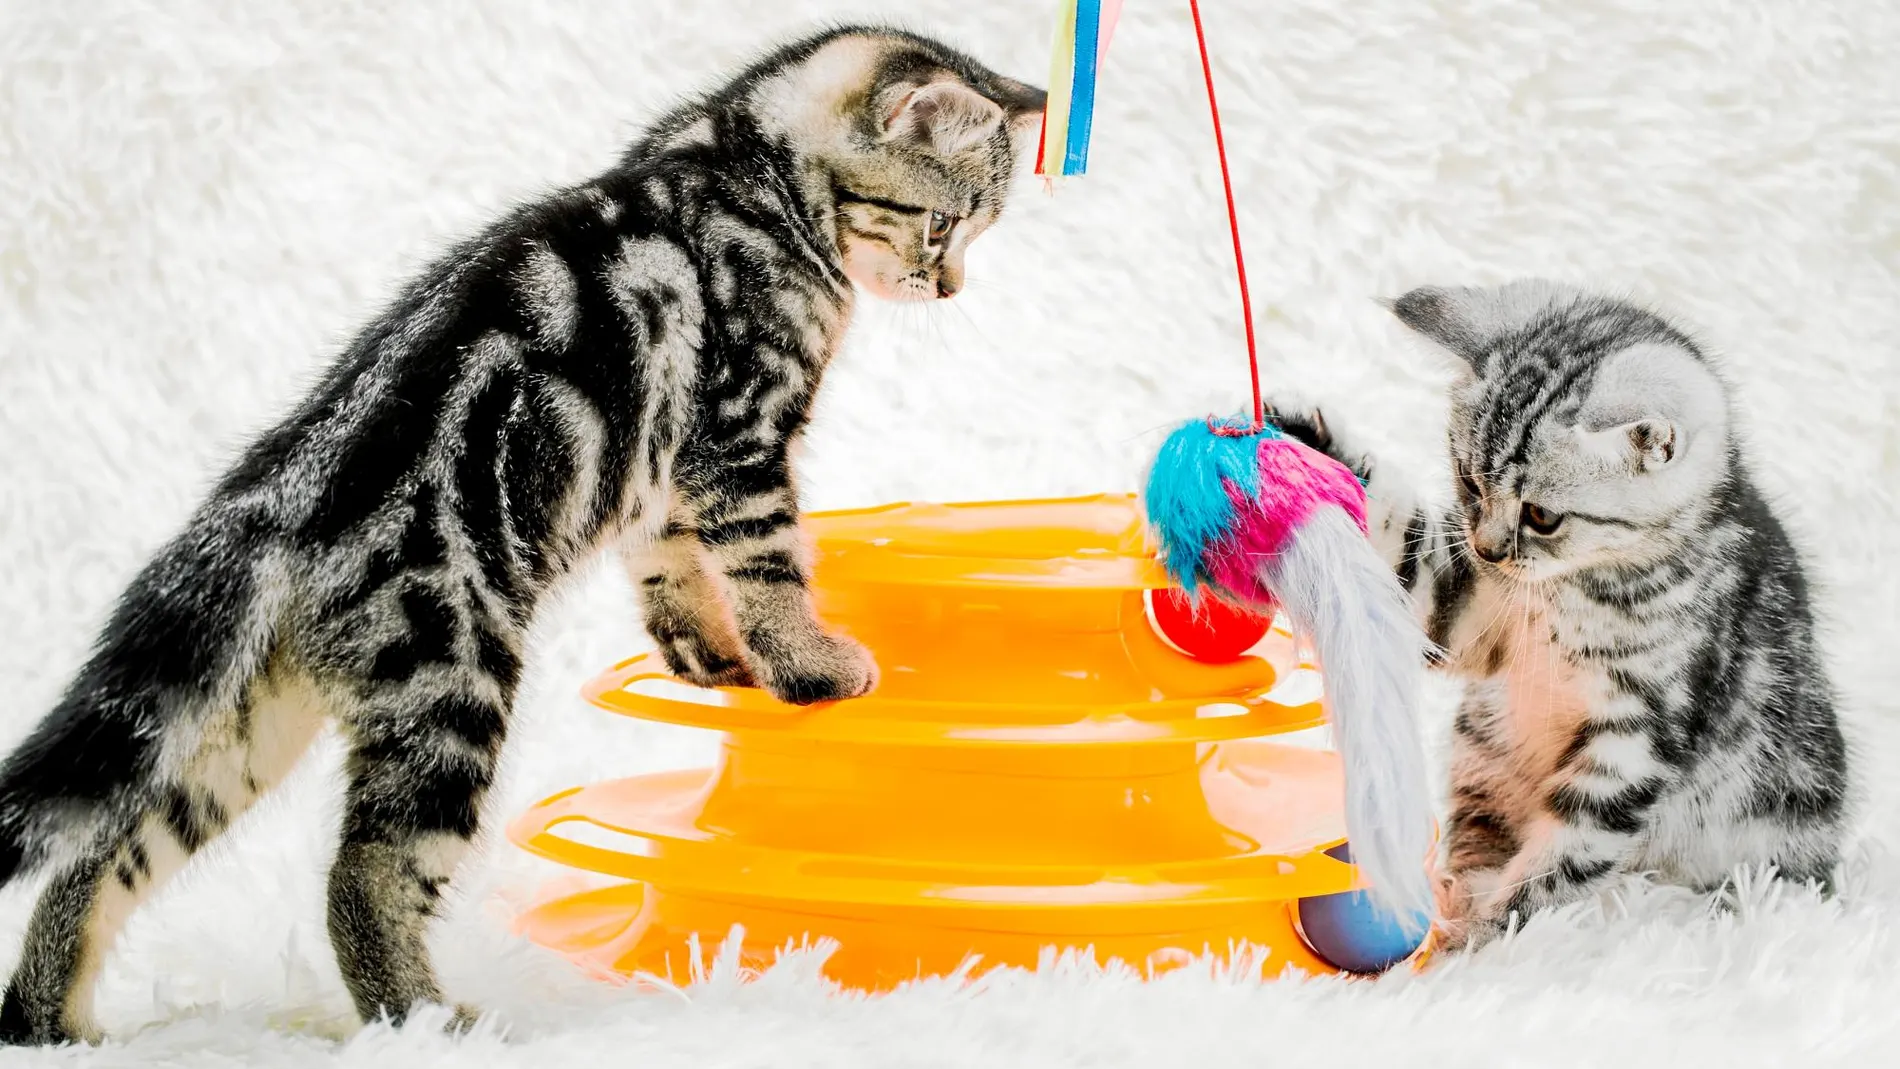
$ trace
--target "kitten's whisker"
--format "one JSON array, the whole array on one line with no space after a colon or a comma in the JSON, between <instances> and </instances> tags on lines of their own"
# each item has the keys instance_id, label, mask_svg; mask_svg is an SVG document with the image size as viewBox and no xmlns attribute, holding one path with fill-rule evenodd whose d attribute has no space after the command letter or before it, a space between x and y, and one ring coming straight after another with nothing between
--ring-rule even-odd
<instances>
[{"instance_id":1,"label":"kitten's whisker","mask_svg":"<svg viewBox=\"0 0 1900 1069\"><path fill-rule=\"evenodd\" d=\"M1170 430L1177 426L1179 421L1170 422L1146 427L1119 439L1122 442L1129 442L1147 435Z\"/></svg>"},{"instance_id":2,"label":"kitten's whisker","mask_svg":"<svg viewBox=\"0 0 1900 1069\"><path fill-rule=\"evenodd\" d=\"M1555 683L1559 671L1564 663L1561 652L1554 642L1544 642L1544 647L1548 673L1553 685L1547 692L1547 704L1554 706L1556 700ZM1540 582L1538 596L1545 606L1547 614L1550 600L1548 588Z\"/></svg>"},{"instance_id":3,"label":"kitten's whisker","mask_svg":"<svg viewBox=\"0 0 1900 1069\"><path fill-rule=\"evenodd\" d=\"M1515 592L1511 583L1507 580L1502 597L1495 599L1491 614L1474 636L1474 644L1483 642L1491 637L1492 629L1507 620L1513 608L1513 596Z\"/></svg>"},{"instance_id":4,"label":"kitten's whisker","mask_svg":"<svg viewBox=\"0 0 1900 1069\"><path fill-rule=\"evenodd\" d=\"M997 347L992 340L982 328L975 318L970 315L967 311L953 301L951 305L954 311L975 331L986 347L993 349Z\"/></svg>"},{"instance_id":5,"label":"kitten's whisker","mask_svg":"<svg viewBox=\"0 0 1900 1069\"><path fill-rule=\"evenodd\" d=\"M1496 889L1500 891L1517 890L1546 877L1556 874L1560 871L1560 866L1553 866L1546 869L1526 875L1522 879L1512 882L1499 884Z\"/></svg>"},{"instance_id":6,"label":"kitten's whisker","mask_svg":"<svg viewBox=\"0 0 1900 1069\"><path fill-rule=\"evenodd\" d=\"M1548 734L1555 719L1556 708L1554 652L1549 642L1538 642L1544 654L1543 673L1539 683L1543 690L1543 701L1542 730ZM1522 656L1531 642L1531 605L1535 591L1535 582L1519 582L1524 608L1515 655Z\"/></svg>"}]
</instances>

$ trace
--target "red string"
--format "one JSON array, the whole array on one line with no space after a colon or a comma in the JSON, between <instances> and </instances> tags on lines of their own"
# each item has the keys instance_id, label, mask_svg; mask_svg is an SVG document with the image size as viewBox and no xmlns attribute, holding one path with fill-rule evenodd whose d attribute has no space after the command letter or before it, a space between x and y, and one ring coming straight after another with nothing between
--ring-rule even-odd
<instances>
[{"instance_id":1,"label":"red string","mask_svg":"<svg viewBox=\"0 0 1900 1069\"><path fill-rule=\"evenodd\" d=\"M1246 335L1253 401L1252 424L1246 434L1258 433L1264 425L1264 414L1253 320L1237 214L1207 45L1197 0L1188 0L1193 18L1219 159L1229 221Z\"/></svg>"}]
</instances>

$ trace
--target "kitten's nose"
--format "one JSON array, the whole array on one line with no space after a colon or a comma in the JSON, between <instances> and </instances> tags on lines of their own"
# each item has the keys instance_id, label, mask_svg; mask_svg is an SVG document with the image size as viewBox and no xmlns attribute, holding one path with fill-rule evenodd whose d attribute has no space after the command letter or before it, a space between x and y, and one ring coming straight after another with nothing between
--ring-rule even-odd
<instances>
[{"instance_id":1,"label":"kitten's nose","mask_svg":"<svg viewBox=\"0 0 1900 1069\"><path fill-rule=\"evenodd\" d=\"M940 277L937 282L937 293L940 298L948 298L953 296L959 291L960 287L956 282L949 279Z\"/></svg>"},{"instance_id":2,"label":"kitten's nose","mask_svg":"<svg viewBox=\"0 0 1900 1069\"><path fill-rule=\"evenodd\" d=\"M1509 548L1503 543L1491 543L1478 539L1472 539L1473 548L1479 557L1487 562L1495 564L1500 563L1510 556Z\"/></svg>"}]
</instances>

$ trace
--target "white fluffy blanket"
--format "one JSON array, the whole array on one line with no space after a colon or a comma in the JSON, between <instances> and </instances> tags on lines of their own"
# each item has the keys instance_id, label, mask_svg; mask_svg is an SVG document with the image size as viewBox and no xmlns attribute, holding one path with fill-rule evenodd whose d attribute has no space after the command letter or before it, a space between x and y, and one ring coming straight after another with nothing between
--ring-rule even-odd
<instances>
[{"instance_id":1,"label":"white fluffy blanket","mask_svg":"<svg viewBox=\"0 0 1900 1069\"><path fill-rule=\"evenodd\" d=\"M1873 1064L1900 1050L1900 805L1888 785L1900 741L1895 482L1900 476L1900 6L1874 0L1604 0L1575 4L1461 0L1210 0L1270 383L1296 387L1399 450L1428 456L1441 426L1437 370L1371 300L1415 284L1545 274L1635 293L1676 312L1729 361L1761 474L1809 549L1868 789L1864 839L1838 902L1767 889L1728 915L1685 893L1639 885L1533 924L1514 941L1424 976L1259 984L1188 971L1151 985L1083 966L999 977L972 988L932 982L877 1000L831 994L804 960L742 986L729 973L673 996L605 990L508 935L508 913L552 872L499 840L471 865L438 941L447 986L495 1011L510 1029L454 1043L425 1028L355 1033L322 929L321 884L338 816L331 746L130 924L100 991L106 1048L0 1054L7 1064L918 1066ZM1019 0L847 7L822 0L479 0L368 4L313 0L12 0L0 5L0 562L0 744L14 741L53 700L116 592L248 434L281 409L400 277L515 198L597 169L656 111L779 35L837 17L898 15L1040 82L1053 5ZM1136 0L1108 57L1093 174L1048 198L1031 187L971 257L972 287L948 307L866 310L826 391L803 471L813 506L1130 489L1161 425L1242 401L1244 366L1218 185L1184 0ZM601 572L545 617L497 815L570 784L706 759L713 740L592 712L575 695L579 682L641 642L625 582ZM31 888L0 896L0 964L11 967Z\"/></svg>"}]
</instances>

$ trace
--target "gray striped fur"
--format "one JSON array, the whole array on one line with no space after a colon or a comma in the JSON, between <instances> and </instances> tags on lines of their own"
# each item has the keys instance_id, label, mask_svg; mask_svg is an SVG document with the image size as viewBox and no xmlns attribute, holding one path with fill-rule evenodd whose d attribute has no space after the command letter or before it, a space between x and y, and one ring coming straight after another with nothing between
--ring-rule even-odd
<instances>
[{"instance_id":1,"label":"gray striped fur","mask_svg":"<svg viewBox=\"0 0 1900 1069\"><path fill-rule=\"evenodd\" d=\"M149 894L287 773L326 717L340 723L350 747L342 840L330 879L328 922L343 977L362 1017L402 1019L417 1002L442 1002L424 929L480 823L521 676L524 635L546 593L600 550L617 549L638 582L648 628L673 671L697 684L755 684L802 704L864 694L877 677L867 652L814 617L792 468L792 451L851 316L855 283L885 298L935 300L958 290L963 250L1000 215L1018 152L1033 135L1044 95L932 40L893 31L845 27L785 46L666 118L608 172L513 211L426 271L347 347L312 393L243 455L189 522L130 585L63 699L0 770L0 883L42 865L55 870L0 1008L0 1041L43 1043L96 1036L91 989L119 927Z\"/></svg>"},{"instance_id":2,"label":"gray striped fur","mask_svg":"<svg viewBox=\"0 0 1900 1069\"><path fill-rule=\"evenodd\" d=\"M1722 886L1740 866L1773 866L1782 877L1830 887L1848 814L1848 756L1817 643L1807 582L1796 551L1745 465L1726 389L1707 356L1683 331L1635 305L1535 280L1489 289L1420 288L1392 303L1397 318L1456 357L1449 440L1456 505L1443 515L1422 508L1388 468L1339 440L1315 412L1278 411L1289 431L1351 465L1370 483L1373 532L1413 597L1435 647L1434 662L1467 684L1454 724L1440 894L1452 946L1480 944L1533 911L1585 898L1620 873L1644 872L1704 890Z\"/></svg>"}]
</instances>

